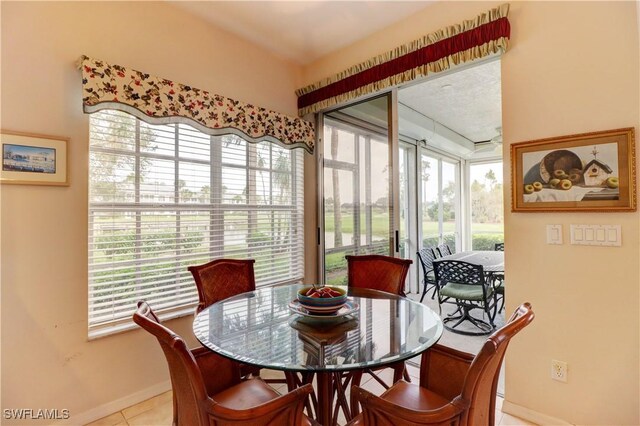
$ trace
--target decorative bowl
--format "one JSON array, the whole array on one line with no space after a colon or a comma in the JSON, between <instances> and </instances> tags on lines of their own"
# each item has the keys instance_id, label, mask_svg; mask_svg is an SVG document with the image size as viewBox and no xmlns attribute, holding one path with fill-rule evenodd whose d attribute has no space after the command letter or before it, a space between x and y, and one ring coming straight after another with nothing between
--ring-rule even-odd
<instances>
[{"instance_id":1,"label":"decorative bowl","mask_svg":"<svg viewBox=\"0 0 640 426\"><path fill-rule=\"evenodd\" d=\"M301 305L313 308L314 307L325 308L323 307L341 306L347 301L347 292L345 288L343 288L332 286L326 286L315 290L315 296L314 294L313 287L306 287L298 291L297 298ZM330 291L335 295L328 295ZM335 293L339 293L336 297Z\"/></svg>"}]
</instances>

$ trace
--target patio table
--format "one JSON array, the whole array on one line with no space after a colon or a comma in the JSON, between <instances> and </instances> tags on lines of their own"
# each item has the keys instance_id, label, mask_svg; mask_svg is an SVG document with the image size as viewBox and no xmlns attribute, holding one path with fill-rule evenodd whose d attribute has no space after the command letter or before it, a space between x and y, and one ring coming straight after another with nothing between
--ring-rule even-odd
<instances>
[{"instance_id":1,"label":"patio table","mask_svg":"<svg viewBox=\"0 0 640 426\"><path fill-rule=\"evenodd\" d=\"M301 285L286 285L271 287L265 287L229 298L214 304L197 315L193 324L194 335L204 346L221 355L246 364L287 372L316 372L318 408L317 421L323 425L334 424L333 402L336 386L340 386L336 373L391 364L417 356L437 342L442 335L443 325L438 315L428 307L403 297L377 291L361 289L348 289L349 298L357 308L353 314L342 318L324 319L306 318L292 312L289 307L290 302L296 298Z\"/></svg>"},{"instance_id":2,"label":"patio table","mask_svg":"<svg viewBox=\"0 0 640 426\"><path fill-rule=\"evenodd\" d=\"M497 274L504 273L504 251L487 251L474 250L470 251L464 251L434 259L434 263L446 260L451 260L462 261L482 266L485 273L490 274Z\"/></svg>"}]
</instances>

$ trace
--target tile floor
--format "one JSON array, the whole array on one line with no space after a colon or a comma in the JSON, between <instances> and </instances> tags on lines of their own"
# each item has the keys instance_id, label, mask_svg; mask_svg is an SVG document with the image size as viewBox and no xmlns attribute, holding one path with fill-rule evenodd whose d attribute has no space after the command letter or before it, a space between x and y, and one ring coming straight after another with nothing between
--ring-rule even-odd
<instances>
[{"instance_id":1,"label":"tile floor","mask_svg":"<svg viewBox=\"0 0 640 426\"><path fill-rule=\"evenodd\" d=\"M118 412L91 423L86 426L170 426L172 421L172 405L171 390ZM536 426L530 423L501 412L502 398L498 398L496 405L496 426ZM383 389L381 385L369 376L364 376L363 381L363 388L375 393L382 393ZM418 382L419 369L409 364L408 369L413 382ZM262 376L266 378L282 377L282 373L262 369ZM280 393L286 393L286 385L282 384L273 387ZM391 374L391 370L381 371L384 380ZM345 420L341 412L338 424L344 424Z\"/></svg>"}]
</instances>

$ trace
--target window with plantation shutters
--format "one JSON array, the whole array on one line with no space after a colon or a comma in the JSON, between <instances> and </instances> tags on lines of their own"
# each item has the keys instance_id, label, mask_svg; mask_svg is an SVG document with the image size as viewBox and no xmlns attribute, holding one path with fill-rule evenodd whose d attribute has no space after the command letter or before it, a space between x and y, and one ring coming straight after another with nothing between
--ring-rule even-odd
<instances>
[{"instance_id":1,"label":"window with plantation shutters","mask_svg":"<svg viewBox=\"0 0 640 426\"><path fill-rule=\"evenodd\" d=\"M217 258L255 258L256 285L260 286L301 281L304 273L303 240L303 159L301 149L288 150L269 142L249 143L235 135L210 136L184 124L150 125L122 112L109 110L93 113L90 118L89 217L89 337L95 337L131 327L131 314L138 300L145 299L166 318L192 312L198 294L187 266L201 264Z\"/></svg>"}]
</instances>

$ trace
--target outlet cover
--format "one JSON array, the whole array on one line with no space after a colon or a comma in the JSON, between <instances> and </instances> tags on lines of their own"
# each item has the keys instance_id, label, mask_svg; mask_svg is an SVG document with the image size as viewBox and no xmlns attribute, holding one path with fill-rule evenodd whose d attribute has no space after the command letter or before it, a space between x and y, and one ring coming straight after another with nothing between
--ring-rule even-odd
<instances>
[{"instance_id":1,"label":"outlet cover","mask_svg":"<svg viewBox=\"0 0 640 426\"><path fill-rule=\"evenodd\" d=\"M567 381L567 376L568 370L567 363L563 361L552 360L551 367L551 378L558 381L566 383Z\"/></svg>"}]
</instances>

